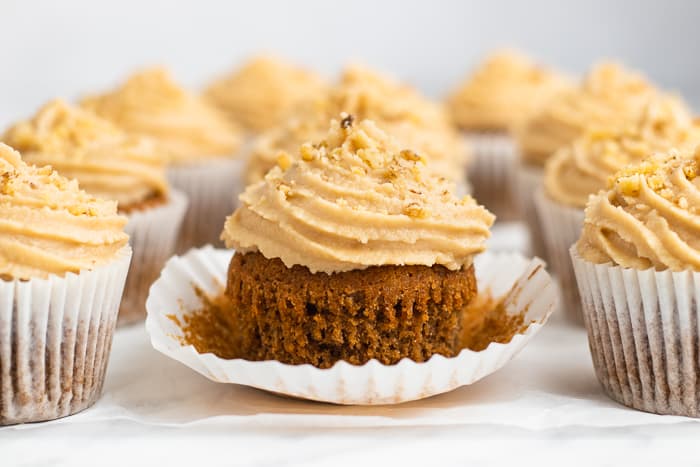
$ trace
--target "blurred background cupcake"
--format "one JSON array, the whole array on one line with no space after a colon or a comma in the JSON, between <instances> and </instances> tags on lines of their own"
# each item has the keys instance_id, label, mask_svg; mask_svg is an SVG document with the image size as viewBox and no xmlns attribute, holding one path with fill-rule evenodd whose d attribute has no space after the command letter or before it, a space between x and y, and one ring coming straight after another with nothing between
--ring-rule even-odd
<instances>
[{"instance_id":1,"label":"blurred background cupcake","mask_svg":"<svg viewBox=\"0 0 700 467\"><path fill-rule=\"evenodd\" d=\"M581 304L568 249L578 240L583 227L584 209L589 197L606 188L610 177L626 165L639 162L645 157L674 148L693 147L700 142L700 127L696 126L688 109L682 101L672 98L661 99L651 99L639 120L629 122L617 128L609 127L589 130L570 144L560 149L546 162L543 188L536 194L536 202L539 216L542 223L545 244L551 265L559 280L563 299L562 308L568 317L582 323Z\"/></svg>"},{"instance_id":2,"label":"blurred background cupcake","mask_svg":"<svg viewBox=\"0 0 700 467\"><path fill-rule=\"evenodd\" d=\"M16 151L0 142L0 298L0 425L51 420L78 412L94 404L100 396L121 298L131 255L127 234L123 230L128 219L117 214L117 202L99 200L80 190L76 181L69 181L48 167L27 166Z\"/></svg>"},{"instance_id":3,"label":"blurred background cupcake","mask_svg":"<svg viewBox=\"0 0 700 467\"><path fill-rule=\"evenodd\" d=\"M660 93L644 77L615 63L602 63L593 67L579 86L556 94L518 126L515 131L520 155L516 172L516 189L522 215L530 232L531 246L535 255L547 259L542 232L534 201L535 194L542 185L545 163L558 149L570 143L590 127L615 127L630 121L637 121L651 97Z\"/></svg>"},{"instance_id":4,"label":"blurred background cupcake","mask_svg":"<svg viewBox=\"0 0 700 467\"><path fill-rule=\"evenodd\" d=\"M671 150L618 172L612 179L608 189L590 198L585 211L584 228L580 239L571 252L583 306L583 312L596 374L606 393L619 403L648 412L700 417L700 398L696 389L700 365L698 354L698 304L700 300L700 215L697 209L700 198L700 153L696 150Z\"/></svg>"},{"instance_id":5,"label":"blurred background cupcake","mask_svg":"<svg viewBox=\"0 0 700 467\"><path fill-rule=\"evenodd\" d=\"M231 122L242 128L250 135L256 135L285 123L288 118L292 117L299 106L311 101L325 92L326 83L317 73L274 56L256 56L228 75L214 81L204 91L205 98L223 112Z\"/></svg>"},{"instance_id":6,"label":"blurred background cupcake","mask_svg":"<svg viewBox=\"0 0 700 467\"><path fill-rule=\"evenodd\" d=\"M186 194L189 204L176 248L178 252L209 243L217 244L221 221L233 208L235 195L242 190L241 169L243 164L239 152L242 142L241 131L225 119L221 113L203 99L179 86L164 69L154 68L136 73L123 84L111 92L82 99L81 105L132 134L151 138L168 156L167 176L172 185Z\"/></svg>"},{"instance_id":7,"label":"blurred background cupcake","mask_svg":"<svg viewBox=\"0 0 700 467\"><path fill-rule=\"evenodd\" d=\"M25 162L41 167L49 164L66 178L77 180L81 188L93 196L118 202L118 211L129 218L125 230L130 237L133 255L119 316L120 324L137 321L145 317L145 302L150 285L155 281L166 261L173 253L187 204L186 196L170 189L165 172L166 154L150 140L144 137L129 134L86 110L71 106L61 100L54 100L45 105L29 120L17 123L4 133L3 141L20 151Z\"/></svg>"},{"instance_id":8,"label":"blurred background cupcake","mask_svg":"<svg viewBox=\"0 0 700 467\"><path fill-rule=\"evenodd\" d=\"M488 56L464 82L448 97L447 102L454 123L463 133L472 149L472 158L469 168L469 178L476 197L501 219L513 219L518 214L511 191L513 181L513 168L516 162L516 150L512 135L512 131L554 94L573 86L569 79L536 63L521 53L511 50L499 50Z\"/></svg>"}]
</instances>

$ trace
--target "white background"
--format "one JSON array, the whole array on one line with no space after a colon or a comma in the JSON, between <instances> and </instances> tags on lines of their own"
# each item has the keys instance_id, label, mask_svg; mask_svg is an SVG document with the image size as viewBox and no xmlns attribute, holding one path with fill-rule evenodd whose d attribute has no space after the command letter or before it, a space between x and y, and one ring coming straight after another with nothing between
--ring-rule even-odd
<instances>
[{"instance_id":1,"label":"white background","mask_svg":"<svg viewBox=\"0 0 700 467\"><path fill-rule=\"evenodd\" d=\"M682 91L692 103L700 103L700 63L696 51L700 36L700 3L689 0L580 0L572 1L538 0L417 1L383 0L212 1L78 0L44 1L0 0L0 126L32 113L46 100L55 96L70 97L112 85L136 67L157 63L168 65L185 85L198 86L255 52L268 49L331 74L349 58L360 59L409 80L434 96L444 95L478 59L494 47L512 45L572 72L582 72L597 58L612 57L643 70L661 85Z\"/></svg>"}]
</instances>

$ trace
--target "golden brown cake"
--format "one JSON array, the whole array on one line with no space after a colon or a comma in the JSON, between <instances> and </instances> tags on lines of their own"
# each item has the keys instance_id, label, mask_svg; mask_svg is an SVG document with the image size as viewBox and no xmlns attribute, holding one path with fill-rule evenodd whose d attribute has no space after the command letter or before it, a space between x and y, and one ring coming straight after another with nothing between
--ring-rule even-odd
<instances>
[{"instance_id":1,"label":"golden brown cake","mask_svg":"<svg viewBox=\"0 0 700 467\"><path fill-rule=\"evenodd\" d=\"M226 294L233 300L231 321L240 331L242 352L250 359L274 359L289 363L308 363L325 368L342 359L359 365L374 357L387 365L408 357L421 362L436 353L451 356L458 352L464 309L477 292L472 257L482 250L494 217L469 197L457 200L448 181L435 176L422 156L404 148L369 121L356 122L344 113L320 142L303 144L295 157L281 152L277 165L261 181L249 187L241 197L242 205L226 222L222 236L228 246L237 249L230 265Z\"/></svg>"}]
</instances>

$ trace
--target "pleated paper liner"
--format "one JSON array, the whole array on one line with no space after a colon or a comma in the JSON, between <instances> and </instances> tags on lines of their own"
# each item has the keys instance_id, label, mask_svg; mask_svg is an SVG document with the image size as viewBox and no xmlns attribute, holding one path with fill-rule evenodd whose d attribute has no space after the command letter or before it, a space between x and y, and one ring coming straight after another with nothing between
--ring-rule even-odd
<instances>
[{"instance_id":1,"label":"pleated paper liner","mask_svg":"<svg viewBox=\"0 0 700 467\"><path fill-rule=\"evenodd\" d=\"M226 158L207 159L197 164L168 167L168 179L172 186L185 193L189 202L176 247L177 253L182 253L193 247L199 247L207 244L221 245L220 236L225 217L233 212L237 195L243 191L242 169L245 162L240 156L234 159Z\"/></svg>"},{"instance_id":2,"label":"pleated paper liner","mask_svg":"<svg viewBox=\"0 0 700 467\"><path fill-rule=\"evenodd\" d=\"M468 169L468 177L473 189L473 195L478 202L486 207L497 216L499 221L507 221L519 218L519 210L515 203L514 192L514 170L517 159L516 147L512 138L506 133L480 133L474 132L465 134L466 143L471 149L471 158Z\"/></svg>"},{"instance_id":3,"label":"pleated paper liner","mask_svg":"<svg viewBox=\"0 0 700 467\"><path fill-rule=\"evenodd\" d=\"M175 244L177 240L184 215L187 208L187 199L184 194L176 190L171 190L167 203L156 207L134 212L129 214L129 220L125 230L129 236L133 252L133 256L126 283L118 321L119 325L130 324L145 319L145 304L150 286L158 277L165 263L175 253Z\"/></svg>"},{"instance_id":4,"label":"pleated paper liner","mask_svg":"<svg viewBox=\"0 0 700 467\"><path fill-rule=\"evenodd\" d=\"M629 407L652 413L700 417L700 403L698 313L700 298L700 273L691 271L679 272L629 269L609 264L595 264L582 259L573 246L570 250L582 300L585 324L588 332L589 344L597 377L605 391L611 398Z\"/></svg>"},{"instance_id":5,"label":"pleated paper liner","mask_svg":"<svg viewBox=\"0 0 700 467\"><path fill-rule=\"evenodd\" d=\"M131 248L125 247L111 263L93 270L67 274L63 277L53 275L48 279L0 281L0 425L50 420L74 414L94 404L101 393L122 293L131 257Z\"/></svg>"},{"instance_id":6,"label":"pleated paper liner","mask_svg":"<svg viewBox=\"0 0 700 467\"><path fill-rule=\"evenodd\" d=\"M528 165L518 161L515 168L515 181L514 185L516 202L520 212L520 217L525 223L528 229L530 238L531 254L544 260L549 261L547 254L540 222L535 205L535 192L542 186L544 170L542 168Z\"/></svg>"},{"instance_id":7,"label":"pleated paper liner","mask_svg":"<svg viewBox=\"0 0 700 467\"><path fill-rule=\"evenodd\" d=\"M327 369L320 369L310 365L289 365L274 361L248 361L240 359L225 360L211 353L199 354L192 345L182 345L183 332L171 316L181 317L202 307L202 293L212 296L222 292L232 251L206 247L171 259L152 288L148 300L146 325L154 348L214 381L245 385L293 397L333 403L363 405L400 403L440 394L475 382L499 369L514 357L534 336L546 322L556 304L556 290L541 261L527 259L517 254L481 254L475 262L478 285L482 292L490 291L495 298L507 294L506 309L509 314L524 313L525 322L532 321L522 333L514 335L508 344L492 343L484 350L477 352L466 349L453 358L436 355L421 364L405 358L395 365L385 365L373 360L359 367L342 361Z\"/></svg>"},{"instance_id":8,"label":"pleated paper liner","mask_svg":"<svg viewBox=\"0 0 700 467\"><path fill-rule=\"evenodd\" d=\"M544 193L544 188L540 187L535 194L535 200L539 218L541 222L547 257L552 271L558 279L562 299L560 308L565 316L570 322L582 325L583 321L581 302L571 258L569 251L572 245L578 241L583 227L584 219L584 210L563 205L552 200Z\"/></svg>"}]
</instances>

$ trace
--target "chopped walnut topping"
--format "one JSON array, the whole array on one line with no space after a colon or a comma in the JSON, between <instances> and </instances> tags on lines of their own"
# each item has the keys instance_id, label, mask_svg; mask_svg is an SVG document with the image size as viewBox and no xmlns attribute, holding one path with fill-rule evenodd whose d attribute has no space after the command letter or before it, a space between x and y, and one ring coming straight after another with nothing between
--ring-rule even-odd
<instances>
[{"instance_id":1,"label":"chopped walnut topping","mask_svg":"<svg viewBox=\"0 0 700 467\"><path fill-rule=\"evenodd\" d=\"M287 154L283 152L278 155L277 159L277 163L283 171L285 171L290 168L292 163L291 159L288 154Z\"/></svg>"},{"instance_id":2,"label":"chopped walnut topping","mask_svg":"<svg viewBox=\"0 0 700 467\"><path fill-rule=\"evenodd\" d=\"M422 207L417 203L410 203L403 209L403 213L408 216L413 218L422 219L428 218L430 214L428 210Z\"/></svg>"}]
</instances>

